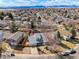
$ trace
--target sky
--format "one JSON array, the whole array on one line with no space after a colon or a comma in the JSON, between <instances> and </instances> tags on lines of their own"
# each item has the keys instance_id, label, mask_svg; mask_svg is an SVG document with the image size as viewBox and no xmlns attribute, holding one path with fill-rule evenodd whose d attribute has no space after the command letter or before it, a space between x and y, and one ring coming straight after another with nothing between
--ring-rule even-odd
<instances>
[{"instance_id":1,"label":"sky","mask_svg":"<svg viewBox=\"0 0 79 59\"><path fill-rule=\"evenodd\" d=\"M79 6L79 0L0 0L0 7L4 7L13 6L48 6L61 5L75 5Z\"/></svg>"}]
</instances>

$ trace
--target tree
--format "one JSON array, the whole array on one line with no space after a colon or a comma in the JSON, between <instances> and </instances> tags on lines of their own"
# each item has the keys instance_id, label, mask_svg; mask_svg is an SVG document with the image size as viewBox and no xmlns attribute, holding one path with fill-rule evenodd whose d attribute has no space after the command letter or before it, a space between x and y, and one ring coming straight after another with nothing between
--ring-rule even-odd
<instances>
[{"instance_id":1,"label":"tree","mask_svg":"<svg viewBox=\"0 0 79 59\"><path fill-rule=\"evenodd\" d=\"M4 13L2 11L0 14L0 18L2 21L4 17Z\"/></svg>"},{"instance_id":2,"label":"tree","mask_svg":"<svg viewBox=\"0 0 79 59\"><path fill-rule=\"evenodd\" d=\"M59 44L61 43L61 39L62 39L61 35L59 31L56 31L54 35L54 39L56 40L53 40L54 43Z\"/></svg>"},{"instance_id":3,"label":"tree","mask_svg":"<svg viewBox=\"0 0 79 59\"><path fill-rule=\"evenodd\" d=\"M65 17L70 18L71 18L71 15L68 15Z\"/></svg>"},{"instance_id":4,"label":"tree","mask_svg":"<svg viewBox=\"0 0 79 59\"><path fill-rule=\"evenodd\" d=\"M29 16L27 19L28 23L29 22L31 18Z\"/></svg>"},{"instance_id":5,"label":"tree","mask_svg":"<svg viewBox=\"0 0 79 59\"><path fill-rule=\"evenodd\" d=\"M1 54L3 51L4 53L6 49L2 48L5 46L3 46L3 42L1 42L0 45L0 56L1 58Z\"/></svg>"},{"instance_id":6,"label":"tree","mask_svg":"<svg viewBox=\"0 0 79 59\"><path fill-rule=\"evenodd\" d=\"M3 50L1 46L0 48L0 58L1 56L2 50Z\"/></svg>"},{"instance_id":7,"label":"tree","mask_svg":"<svg viewBox=\"0 0 79 59\"><path fill-rule=\"evenodd\" d=\"M74 20L78 19L78 16L76 15L74 16L73 17Z\"/></svg>"},{"instance_id":8,"label":"tree","mask_svg":"<svg viewBox=\"0 0 79 59\"><path fill-rule=\"evenodd\" d=\"M45 49L48 50L49 50L48 46L46 46Z\"/></svg>"},{"instance_id":9,"label":"tree","mask_svg":"<svg viewBox=\"0 0 79 59\"><path fill-rule=\"evenodd\" d=\"M3 16L5 15L2 11L0 14Z\"/></svg>"},{"instance_id":10,"label":"tree","mask_svg":"<svg viewBox=\"0 0 79 59\"><path fill-rule=\"evenodd\" d=\"M69 29L66 24L63 24L63 25L67 31Z\"/></svg>"},{"instance_id":11,"label":"tree","mask_svg":"<svg viewBox=\"0 0 79 59\"><path fill-rule=\"evenodd\" d=\"M60 38L61 36L59 31L57 31L57 38Z\"/></svg>"},{"instance_id":12,"label":"tree","mask_svg":"<svg viewBox=\"0 0 79 59\"><path fill-rule=\"evenodd\" d=\"M68 16L67 15L67 9L64 13L64 17Z\"/></svg>"},{"instance_id":13,"label":"tree","mask_svg":"<svg viewBox=\"0 0 79 59\"><path fill-rule=\"evenodd\" d=\"M41 21L41 17L39 15L38 20L40 23Z\"/></svg>"},{"instance_id":14,"label":"tree","mask_svg":"<svg viewBox=\"0 0 79 59\"><path fill-rule=\"evenodd\" d=\"M35 28L34 23L35 22L31 21L31 29L34 29Z\"/></svg>"},{"instance_id":15,"label":"tree","mask_svg":"<svg viewBox=\"0 0 79 59\"><path fill-rule=\"evenodd\" d=\"M18 28L14 22L14 20L11 24L10 28L12 33L16 32L18 29Z\"/></svg>"},{"instance_id":16,"label":"tree","mask_svg":"<svg viewBox=\"0 0 79 59\"><path fill-rule=\"evenodd\" d=\"M0 14L0 18L2 21L4 17L1 15Z\"/></svg>"},{"instance_id":17,"label":"tree","mask_svg":"<svg viewBox=\"0 0 79 59\"><path fill-rule=\"evenodd\" d=\"M76 32L74 28L73 27L70 29L70 33L74 36L76 36Z\"/></svg>"},{"instance_id":18,"label":"tree","mask_svg":"<svg viewBox=\"0 0 79 59\"><path fill-rule=\"evenodd\" d=\"M12 19L13 19L13 15L10 13L8 13L8 16Z\"/></svg>"},{"instance_id":19,"label":"tree","mask_svg":"<svg viewBox=\"0 0 79 59\"><path fill-rule=\"evenodd\" d=\"M41 19L40 15L38 18L39 19Z\"/></svg>"}]
</instances>

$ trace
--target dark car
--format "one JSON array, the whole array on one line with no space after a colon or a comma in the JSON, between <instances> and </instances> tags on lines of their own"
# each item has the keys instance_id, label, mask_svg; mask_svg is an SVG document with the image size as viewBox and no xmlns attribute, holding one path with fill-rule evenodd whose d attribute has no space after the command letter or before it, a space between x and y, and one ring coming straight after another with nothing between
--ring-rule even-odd
<instances>
[{"instance_id":1,"label":"dark car","mask_svg":"<svg viewBox=\"0 0 79 59\"><path fill-rule=\"evenodd\" d=\"M75 54L77 52L75 50L71 50L70 53L71 54Z\"/></svg>"},{"instance_id":2,"label":"dark car","mask_svg":"<svg viewBox=\"0 0 79 59\"><path fill-rule=\"evenodd\" d=\"M12 57L16 55L12 53L11 55Z\"/></svg>"},{"instance_id":3,"label":"dark car","mask_svg":"<svg viewBox=\"0 0 79 59\"><path fill-rule=\"evenodd\" d=\"M63 54L61 55L63 56L69 56L69 53L67 52Z\"/></svg>"},{"instance_id":4,"label":"dark car","mask_svg":"<svg viewBox=\"0 0 79 59\"><path fill-rule=\"evenodd\" d=\"M60 53L60 55L65 56L69 56L71 54L75 54L77 52L73 49L72 49L70 50L69 50L65 52Z\"/></svg>"}]
</instances>

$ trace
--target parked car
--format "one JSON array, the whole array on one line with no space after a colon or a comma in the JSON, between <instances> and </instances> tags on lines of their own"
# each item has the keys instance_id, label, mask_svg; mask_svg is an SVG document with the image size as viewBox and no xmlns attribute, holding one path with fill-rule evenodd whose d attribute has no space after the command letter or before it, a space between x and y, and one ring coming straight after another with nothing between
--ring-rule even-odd
<instances>
[{"instance_id":1,"label":"parked car","mask_svg":"<svg viewBox=\"0 0 79 59\"><path fill-rule=\"evenodd\" d=\"M12 53L11 55L12 57L16 55Z\"/></svg>"},{"instance_id":2,"label":"parked car","mask_svg":"<svg viewBox=\"0 0 79 59\"><path fill-rule=\"evenodd\" d=\"M69 56L71 54L75 54L77 52L75 50L71 49L69 50L68 50L64 52L59 53L59 55L64 56Z\"/></svg>"},{"instance_id":3,"label":"parked car","mask_svg":"<svg viewBox=\"0 0 79 59\"><path fill-rule=\"evenodd\" d=\"M70 55L69 51L65 51L67 52L62 52L58 55L65 56L69 56Z\"/></svg>"},{"instance_id":4,"label":"parked car","mask_svg":"<svg viewBox=\"0 0 79 59\"><path fill-rule=\"evenodd\" d=\"M70 52L70 54L75 54L77 52L75 50L71 49Z\"/></svg>"}]
</instances>

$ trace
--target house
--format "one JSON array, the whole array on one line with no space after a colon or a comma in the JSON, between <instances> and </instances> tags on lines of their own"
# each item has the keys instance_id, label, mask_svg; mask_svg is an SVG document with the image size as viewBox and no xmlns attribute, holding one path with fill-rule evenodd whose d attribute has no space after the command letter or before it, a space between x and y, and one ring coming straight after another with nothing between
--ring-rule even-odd
<instances>
[{"instance_id":1,"label":"house","mask_svg":"<svg viewBox=\"0 0 79 59\"><path fill-rule=\"evenodd\" d=\"M10 20L12 19L8 16L6 16L2 19L5 20Z\"/></svg>"},{"instance_id":2,"label":"house","mask_svg":"<svg viewBox=\"0 0 79 59\"><path fill-rule=\"evenodd\" d=\"M15 24L16 26L20 26L21 25L21 21L17 20L16 19Z\"/></svg>"},{"instance_id":3,"label":"house","mask_svg":"<svg viewBox=\"0 0 79 59\"><path fill-rule=\"evenodd\" d=\"M79 32L79 24L75 24L76 31Z\"/></svg>"},{"instance_id":4,"label":"house","mask_svg":"<svg viewBox=\"0 0 79 59\"><path fill-rule=\"evenodd\" d=\"M57 23L59 23L63 21L62 17L58 16L55 21Z\"/></svg>"},{"instance_id":5,"label":"house","mask_svg":"<svg viewBox=\"0 0 79 59\"><path fill-rule=\"evenodd\" d=\"M67 31L63 25L59 25L58 29L59 33L60 31L61 37L62 35L65 40L73 35L68 31Z\"/></svg>"},{"instance_id":6,"label":"house","mask_svg":"<svg viewBox=\"0 0 79 59\"><path fill-rule=\"evenodd\" d=\"M17 20L21 20L21 16L15 16L14 19Z\"/></svg>"},{"instance_id":7,"label":"house","mask_svg":"<svg viewBox=\"0 0 79 59\"><path fill-rule=\"evenodd\" d=\"M3 31L4 35L3 33L3 38L7 40L8 40L11 35L12 35L14 34L9 31Z\"/></svg>"},{"instance_id":8,"label":"house","mask_svg":"<svg viewBox=\"0 0 79 59\"><path fill-rule=\"evenodd\" d=\"M21 27L30 28L31 27L31 23L26 21L22 21L24 22L19 26Z\"/></svg>"},{"instance_id":9,"label":"house","mask_svg":"<svg viewBox=\"0 0 79 59\"><path fill-rule=\"evenodd\" d=\"M22 32L17 32L11 36L8 40L11 46L15 47L19 45L20 43L21 42L22 42L24 37L24 33Z\"/></svg>"},{"instance_id":10,"label":"house","mask_svg":"<svg viewBox=\"0 0 79 59\"><path fill-rule=\"evenodd\" d=\"M47 43L48 41L44 34L45 33L36 33L28 37L29 42L29 46L34 46L43 45Z\"/></svg>"},{"instance_id":11,"label":"house","mask_svg":"<svg viewBox=\"0 0 79 59\"><path fill-rule=\"evenodd\" d=\"M6 21L4 20L0 20L0 27L2 27L2 28L7 26L8 25Z\"/></svg>"}]
</instances>

